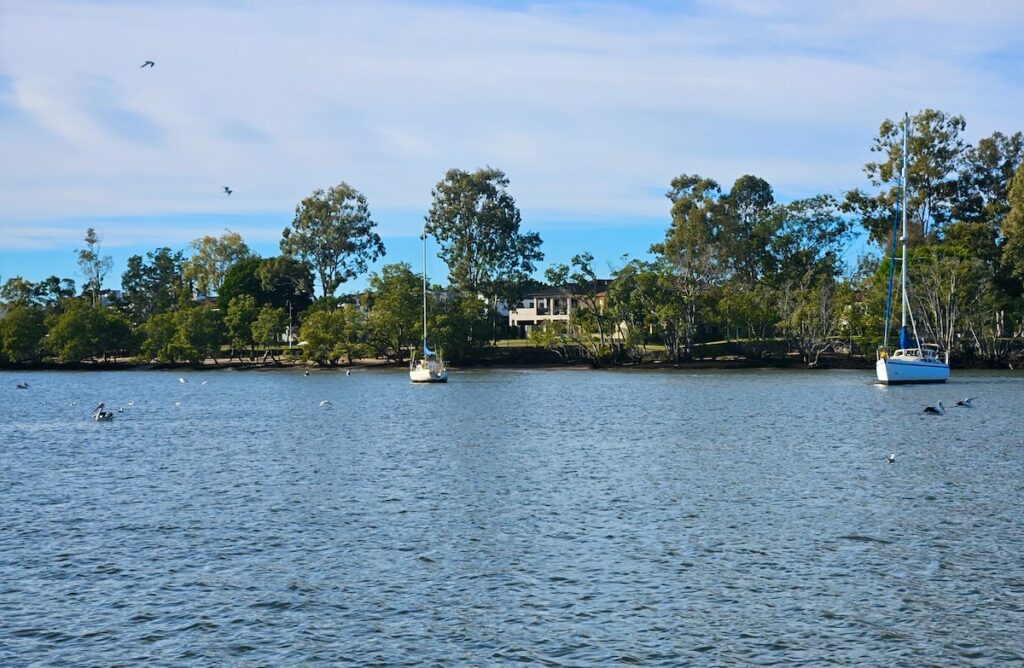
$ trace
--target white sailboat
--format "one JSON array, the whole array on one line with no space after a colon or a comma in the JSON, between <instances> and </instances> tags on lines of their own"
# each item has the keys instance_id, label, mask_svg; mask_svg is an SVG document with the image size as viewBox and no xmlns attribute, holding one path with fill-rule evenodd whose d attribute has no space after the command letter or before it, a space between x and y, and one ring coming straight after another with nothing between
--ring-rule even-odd
<instances>
[{"instance_id":1,"label":"white sailboat","mask_svg":"<svg viewBox=\"0 0 1024 668\"><path fill-rule=\"evenodd\" d=\"M423 331L422 342L422 357L417 357L415 353L411 356L409 372L411 382L418 383L442 383L448 380L448 371L445 363L440 355L429 349L427 333L427 301L426 297L427 291L426 266L426 230L421 237L423 244L423 287L422 292L423 298L422 319Z\"/></svg>"},{"instance_id":2,"label":"white sailboat","mask_svg":"<svg viewBox=\"0 0 1024 668\"><path fill-rule=\"evenodd\" d=\"M892 351L888 347L891 313L896 245L896 240L894 235L890 260L889 279L886 303L883 346L878 349L876 365L877 380L883 384L942 383L949 379L949 361L948 350L941 358L938 344L922 344L918 337L908 295L907 264L907 209L906 205L907 157L907 143L909 116L905 114L903 130L902 163L900 182L900 210L902 218L902 232L901 239L902 249L900 291L901 295L901 325L898 337L899 347ZM908 315L910 323L908 328Z\"/></svg>"}]
</instances>

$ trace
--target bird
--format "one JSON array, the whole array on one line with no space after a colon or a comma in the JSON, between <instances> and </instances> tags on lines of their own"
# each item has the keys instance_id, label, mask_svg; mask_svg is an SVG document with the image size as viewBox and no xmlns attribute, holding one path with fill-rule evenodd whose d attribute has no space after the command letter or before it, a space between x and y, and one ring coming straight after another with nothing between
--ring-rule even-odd
<instances>
[{"instance_id":1,"label":"bird","mask_svg":"<svg viewBox=\"0 0 1024 668\"><path fill-rule=\"evenodd\" d=\"M346 370L346 376L351 376L351 370Z\"/></svg>"},{"instance_id":2,"label":"bird","mask_svg":"<svg viewBox=\"0 0 1024 668\"><path fill-rule=\"evenodd\" d=\"M887 463L891 464L895 463L895 453L891 453L886 459Z\"/></svg>"},{"instance_id":3,"label":"bird","mask_svg":"<svg viewBox=\"0 0 1024 668\"><path fill-rule=\"evenodd\" d=\"M333 405L329 400L322 400L319 405L322 407L329 407Z\"/></svg>"},{"instance_id":4,"label":"bird","mask_svg":"<svg viewBox=\"0 0 1024 668\"><path fill-rule=\"evenodd\" d=\"M147 60L139 67L142 68L149 67L151 68L155 66L155 65L154 61L148 60Z\"/></svg>"},{"instance_id":5,"label":"bird","mask_svg":"<svg viewBox=\"0 0 1024 668\"><path fill-rule=\"evenodd\" d=\"M304 371L304 376L309 376L309 371L307 370Z\"/></svg>"},{"instance_id":6,"label":"bird","mask_svg":"<svg viewBox=\"0 0 1024 668\"><path fill-rule=\"evenodd\" d=\"M129 406L134 406L135 403L134 400L127 402L128 407Z\"/></svg>"},{"instance_id":7,"label":"bird","mask_svg":"<svg viewBox=\"0 0 1024 668\"><path fill-rule=\"evenodd\" d=\"M112 421L114 413L104 410L105 402L100 402L95 408L93 412L93 417L95 421Z\"/></svg>"},{"instance_id":8,"label":"bird","mask_svg":"<svg viewBox=\"0 0 1024 668\"><path fill-rule=\"evenodd\" d=\"M180 377L178 380L179 380L179 383L184 384L189 382L188 380Z\"/></svg>"},{"instance_id":9,"label":"bird","mask_svg":"<svg viewBox=\"0 0 1024 668\"><path fill-rule=\"evenodd\" d=\"M201 385L207 385L208 383L208 381L203 381L202 380Z\"/></svg>"},{"instance_id":10,"label":"bird","mask_svg":"<svg viewBox=\"0 0 1024 668\"><path fill-rule=\"evenodd\" d=\"M945 415L945 410L942 401L939 401L937 406L926 406L923 411L924 413L936 415Z\"/></svg>"},{"instance_id":11,"label":"bird","mask_svg":"<svg viewBox=\"0 0 1024 668\"><path fill-rule=\"evenodd\" d=\"M232 194L233 190L227 186L224 186L223 189L225 194L229 196Z\"/></svg>"},{"instance_id":12,"label":"bird","mask_svg":"<svg viewBox=\"0 0 1024 668\"><path fill-rule=\"evenodd\" d=\"M180 401L176 401L175 404L175 406L180 407L182 405Z\"/></svg>"},{"instance_id":13,"label":"bird","mask_svg":"<svg viewBox=\"0 0 1024 668\"><path fill-rule=\"evenodd\" d=\"M972 402L976 397L967 397L962 400L957 401L956 406L965 407L969 408L973 407Z\"/></svg>"},{"instance_id":14,"label":"bird","mask_svg":"<svg viewBox=\"0 0 1024 668\"><path fill-rule=\"evenodd\" d=\"M30 385L26 382L22 382L24 383L18 383L16 386L17 389L28 389Z\"/></svg>"}]
</instances>

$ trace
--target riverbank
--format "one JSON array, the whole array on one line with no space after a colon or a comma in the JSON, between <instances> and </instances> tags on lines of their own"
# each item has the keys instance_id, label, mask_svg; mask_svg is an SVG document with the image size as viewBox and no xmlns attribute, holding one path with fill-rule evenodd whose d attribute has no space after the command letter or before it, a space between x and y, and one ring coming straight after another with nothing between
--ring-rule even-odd
<instances>
[{"instance_id":1,"label":"riverbank","mask_svg":"<svg viewBox=\"0 0 1024 668\"><path fill-rule=\"evenodd\" d=\"M595 367L585 360L564 360L549 351L534 349L522 349L511 355L507 349L500 349L500 354L470 362L450 363L451 369L482 368L579 368L667 370L792 369L800 370L815 369L873 369L875 360L856 355L822 355L815 366L809 366L798 356L755 358L733 356L701 358L675 363L662 360L608 364ZM139 361L127 358L62 363L50 361L17 364L3 363L0 368L7 371L78 371L185 370L198 372L218 370L252 371L282 369L326 373L356 369L385 370L404 369L408 363L376 358L358 358L351 363L328 366L309 364L298 359L284 359L270 360L208 359L201 363L182 362L178 363ZM1007 366L981 363L954 364L951 369L1007 369Z\"/></svg>"}]
</instances>

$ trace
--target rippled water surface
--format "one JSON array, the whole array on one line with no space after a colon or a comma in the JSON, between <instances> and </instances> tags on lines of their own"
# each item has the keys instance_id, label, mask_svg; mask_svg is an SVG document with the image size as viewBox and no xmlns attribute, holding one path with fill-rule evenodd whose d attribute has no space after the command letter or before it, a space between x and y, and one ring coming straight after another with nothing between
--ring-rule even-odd
<instances>
[{"instance_id":1,"label":"rippled water surface","mask_svg":"<svg viewBox=\"0 0 1024 668\"><path fill-rule=\"evenodd\" d=\"M775 372L457 371L445 386L413 386L402 372L358 370L349 376L336 372L202 372L164 372L0 373L0 665L495 665L734 665L738 664L983 665L1024 662L1024 418L1024 375L961 372L945 386L887 388L873 385L871 372ZM976 394L976 408L951 408L944 418L922 415L921 406L941 400L947 405ZM94 423L87 413L100 400L119 412L112 423Z\"/></svg>"}]
</instances>

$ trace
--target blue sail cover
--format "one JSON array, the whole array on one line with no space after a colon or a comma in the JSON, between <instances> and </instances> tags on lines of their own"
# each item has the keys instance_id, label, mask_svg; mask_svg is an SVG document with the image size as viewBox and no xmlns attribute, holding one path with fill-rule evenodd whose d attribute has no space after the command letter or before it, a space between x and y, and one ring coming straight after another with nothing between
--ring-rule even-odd
<instances>
[{"instance_id":1,"label":"blue sail cover","mask_svg":"<svg viewBox=\"0 0 1024 668\"><path fill-rule=\"evenodd\" d=\"M436 354L428 348L426 339L424 339L423 342L423 353L425 357L429 356L433 356Z\"/></svg>"},{"instance_id":2,"label":"blue sail cover","mask_svg":"<svg viewBox=\"0 0 1024 668\"><path fill-rule=\"evenodd\" d=\"M918 348L918 343L911 334L908 327L904 326L900 328L899 337L899 348L904 349Z\"/></svg>"}]
</instances>

